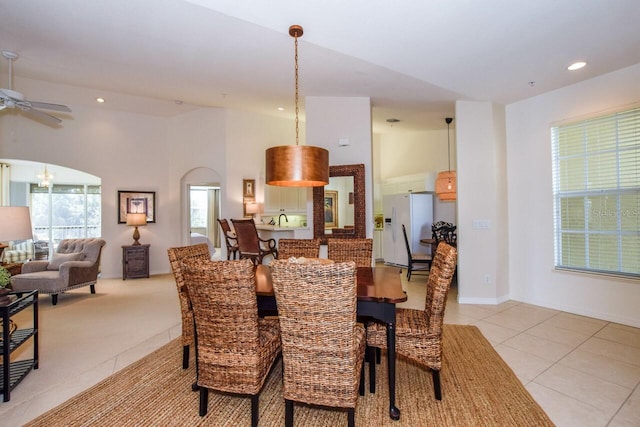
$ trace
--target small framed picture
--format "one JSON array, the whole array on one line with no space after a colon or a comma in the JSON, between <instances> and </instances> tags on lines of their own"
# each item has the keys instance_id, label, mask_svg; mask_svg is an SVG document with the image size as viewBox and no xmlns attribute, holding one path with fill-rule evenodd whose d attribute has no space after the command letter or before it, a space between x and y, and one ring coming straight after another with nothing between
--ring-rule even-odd
<instances>
[{"instance_id":1,"label":"small framed picture","mask_svg":"<svg viewBox=\"0 0 640 427\"><path fill-rule=\"evenodd\" d=\"M338 191L330 190L324 190L324 218L325 228L331 228L338 227Z\"/></svg>"},{"instance_id":2,"label":"small framed picture","mask_svg":"<svg viewBox=\"0 0 640 427\"><path fill-rule=\"evenodd\" d=\"M374 216L374 229L377 230L383 230L384 226L384 217L383 213L376 213Z\"/></svg>"},{"instance_id":3,"label":"small framed picture","mask_svg":"<svg viewBox=\"0 0 640 427\"><path fill-rule=\"evenodd\" d=\"M146 213L147 219L147 223L156 223L155 192L137 191L118 191L118 224L122 224L126 223L126 215L129 213Z\"/></svg>"},{"instance_id":4,"label":"small framed picture","mask_svg":"<svg viewBox=\"0 0 640 427\"><path fill-rule=\"evenodd\" d=\"M243 198L247 198L251 199L255 198L255 180L253 179L243 179Z\"/></svg>"}]
</instances>

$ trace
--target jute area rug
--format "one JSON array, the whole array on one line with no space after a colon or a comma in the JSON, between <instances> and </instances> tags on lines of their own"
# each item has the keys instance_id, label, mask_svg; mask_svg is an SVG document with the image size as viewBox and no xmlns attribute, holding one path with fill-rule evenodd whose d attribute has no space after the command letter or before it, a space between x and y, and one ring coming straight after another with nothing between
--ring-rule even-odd
<instances>
[{"instance_id":1,"label":"jute area rug","mask_svg":"<svg viewBox=\"0 0 640 427\"><path fill-rule=\"evenodd\" d=\"M400 357L397 361L397 380L396 403L401 411L401 419L393 422L388 415L388 396L386 358L377 367L377 389L375 394L368 393L368 378L366 395L359 398L356 410L356 426L553 426L552 422L477 328L473 326L444 325L444 360L441 374L443 398L441 402L434 399L431 372ZM198 416L199 393L190 390L195 377L194 362L188 370L181 369L181 342L178 338L158 350L30 422L27 426L200 426L250 426L250 399L210 391L207 417ZM281 361L278 361L268 378L260 396L260 426L284 426L284 402L282 394ZM339 410L295 404L295 426L332 426L347 425L346 413Z\"/></svg>"}]
</instances>

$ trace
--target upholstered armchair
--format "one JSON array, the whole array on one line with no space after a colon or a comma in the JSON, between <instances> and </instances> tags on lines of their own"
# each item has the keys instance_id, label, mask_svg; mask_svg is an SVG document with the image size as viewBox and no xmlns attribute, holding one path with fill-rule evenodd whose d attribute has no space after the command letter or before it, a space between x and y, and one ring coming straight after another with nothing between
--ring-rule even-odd
<instances>
[{"instance_id":1,"label":"upholstered armchair","mask_svg":"<svg viewBox=\"0 0 640 427\"><path fill-rule=\"evenodd\" d=\"M2 254L2 262L7 263L12 263L25 262L30 260L34 258L35 253L34 246L34 242L31 240L21 240L19 241L12 241L6 242L7 246Z\"/></svg>"},{"instance_id":2,"label":"upholstered armchair","mask_svg":"<svg viewBox=\"0 0 640 427\"><path fill-rule=\"evenodd\" d=\"M11 288L16 292L24 292L37 289L41 293L52 294L52 304L56 306L58 294L66 291L84 286L90 286L91 294L95 293L95 285L99 272L101 249L106 243L103 239L91 238L85 239L66 239L61 241L50 260L38 260L25 263L22 268L22 273L11 277Z\"/></svg>"}]
</instances>

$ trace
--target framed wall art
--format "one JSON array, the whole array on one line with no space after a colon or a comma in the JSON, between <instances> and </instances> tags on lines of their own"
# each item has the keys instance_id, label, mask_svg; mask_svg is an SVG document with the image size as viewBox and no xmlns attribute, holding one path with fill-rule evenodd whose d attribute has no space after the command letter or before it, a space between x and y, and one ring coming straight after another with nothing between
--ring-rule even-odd
<instances>
[{"instance_id":1,"label":"framed wall art","mask_svg":"<svg viewBox=\"0 0 640 427\"><path fill-rule=\"evenodd\" d=\"M253 179L243 179L243 198L255 199L255 180Z\"/></svg>"},{"instance_id":2,"label":"framed wall art","mask_svg":"<svg viewBox=\"0 0 640 427\"><path fill-rule=\"evenodd\" d=\"M324 190L324 218L325 228L331 228L338 227L338 191L328 190Z\"/></svg>"},{"instance_id":3,"label":"framed wall art","mask_svg":"<svg viewBox=\"0 0 640 427\"><path fill-rule=\"evenodd\" d=\"M146 213L147 217L147 223L156 223L155 192L139 191L122 191L118 190L118 224L122 224L126 223L126 217L127 213Z\"/></svg>"}]
</instances>

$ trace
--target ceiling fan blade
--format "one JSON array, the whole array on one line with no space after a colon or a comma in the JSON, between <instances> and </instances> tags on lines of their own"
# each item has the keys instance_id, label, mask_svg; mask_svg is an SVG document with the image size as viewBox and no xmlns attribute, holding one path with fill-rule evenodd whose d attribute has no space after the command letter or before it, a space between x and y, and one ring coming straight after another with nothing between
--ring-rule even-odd
<instances>
[{"instance_id":1,"label":"ceiling fan blade","mask_svg":"<svg viewBox=\"0 0 640 427\"><path fill-rule=\"evenodd\" d=\"M56 125L61 124L62 120L58 118L38 110L31 108L26 109L21 109L23 113L31 118L45 123L49 125Z\"/></svg>"},{"instance_id":2,"label":"ceiling fan blade","mask_svg":"<svg viewBox=\"0 0 640 427\"><path fill-rule=\"evenodd\" d=\"M29 101L32 107L36 108L52 110L66 112L71 112L71 109L67 106L65 105L48 103L33 101Z\"/></svg>"}]
</instances>

